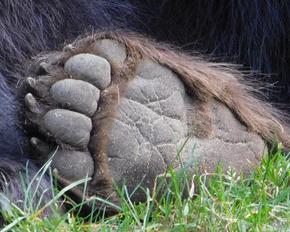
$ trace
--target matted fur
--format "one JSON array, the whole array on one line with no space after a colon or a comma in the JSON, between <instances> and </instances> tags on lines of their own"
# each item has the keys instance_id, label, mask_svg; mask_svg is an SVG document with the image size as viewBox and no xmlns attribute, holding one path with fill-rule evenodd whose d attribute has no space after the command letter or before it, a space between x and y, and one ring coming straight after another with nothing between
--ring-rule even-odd
<instances>
[{"instance_id":1,"label":"matted fur","mask_svg":"<svg viewBox=\"0 0 290 232\"><path fill-rule=\"evenodd\" d=\"M100 39L113 39L123 43L132 54L137 54L141 57L148 57L168 67L178 75L185 85L189 93L195 96L200 100L205 102L213 98L225 104L249 130L258 134L268 142L272 144L280 142L288 149L290 148L290 142L289 129L285 122L285 116L269 104L258 99L254 94L257 91L252 84L244 84L244 75L236 69L234 69L232 65L223 63L214 63L206 61L199 57L186 54L178 49L168 45L159 43L143 37L135 33L113 32L99 32L86 38L75 41L72 46L77 49L81 49Z\"/></svg>"}]
</instances>

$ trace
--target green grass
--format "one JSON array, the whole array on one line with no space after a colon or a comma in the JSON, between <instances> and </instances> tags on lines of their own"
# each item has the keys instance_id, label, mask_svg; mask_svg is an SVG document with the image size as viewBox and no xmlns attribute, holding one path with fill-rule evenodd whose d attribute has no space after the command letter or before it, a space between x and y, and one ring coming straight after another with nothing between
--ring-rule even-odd
<instances>
[{"instance_id":1,"label":"green grass","mask_svg":"<svg viewBox=\"0 0 290 232\"><path fill-rule=\"evenodd\" d=\"M96 217L90 214L85 220L77 215L78 206L75 206L75 210L62 214L55 213L50 218L42 219L38 217L42 209L36 210L28 206L25 210L14 208L7 216L7 225L2 231L290 231L290 165L289 158L279 150L270 156L265 157L260 166L249 176L238 175L231 170L224 174L219 167L216 172L202 175L195 175L194 179L188 175L186 168L176 173L170 169L166 175L172 178L159 178L158 185L155 191L151 195L148 190L144 190L147 196L147 202L140 204L133 204L125 187L118 192L121 198L121 212L115 216L106 218L100 214ZM47 206L51 205L65 193L66 189L55 194L54 201L49 202ZM167 190L162 193L156 193L159 188Z\"/></svg>"}]
</instances>

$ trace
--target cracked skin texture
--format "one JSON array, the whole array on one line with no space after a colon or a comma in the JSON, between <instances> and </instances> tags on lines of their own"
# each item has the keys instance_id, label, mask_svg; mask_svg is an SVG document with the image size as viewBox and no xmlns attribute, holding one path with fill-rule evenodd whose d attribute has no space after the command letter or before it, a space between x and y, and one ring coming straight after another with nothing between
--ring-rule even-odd
<instances>
[{"instance_id":1,"label":"cracked skin texture","mask_svg":"<svg viewBox=\"0 0 290 232\"><path fill-rule=\"evenodd\" d=\"M98 141L102 139L99 131L105 130L107 140L106 142L107 164L113 180L119 185L126 184L130 192L141 182L143 187L153 188L155 177L165 172L169 165L173 165L177 170L180 166L176 156L179 149L185 144L180 156L182 161L193 165L197 163L201 171L213 172L218 162L226 169L230 167L235 169L239 172L249 173L260 161L266 149L263 139L258 135L251 132L237 120L233 113L224 105L218 101L213 99L202 103L194 97L194 93L189 94L178 76L168 68L145 57L139 60L133 73L133 78L128 78L125 85L119 84L114 78L117 69L122 69L127 61L126 48L119 42L108 39L104 39L95 42L95 48L97 55L84 53L69 56L64 63L64 68L56 62L49 61L57 59L58 55L49 56L45 61L48 65L46 71L52 80L44 83L41 75L34 75L34 79L30 78L27 82L32 93L34 88L48 90L49 94L42 93L27 94L25 98L28 111L27 117L30 122L36 123L41 133L47 135L62 147L53 158L52 166L58 169L59 175L71 181L83 178L87 175L91 176L98 171L98 166L91 164L97 160L89 158L90 146L89 137L94 133ZM106 116L111 122L109 126L99 129L98 118L103 120L102 113L105 96L112 89L118 90L114 100L116 107L112 106L113 113ZM46 141L35 139L32 145L38 152L49 153L49 151L41 148L46 147ZM141 189L132 196L133 201L143 201L145 196ZM61 69L62 76L60 79L58 72L50 71ZM51 96L44 100L42 96ZM110 107L105 108L110 111Z\"/></svg>"},{"instance_id":2,"label":"cracked skin texture","mask_svg":"<svg viewBox=\"0 0 290 232\"><path fill-rule=\"evenodd\" d=\"M184 86L173 72L149 60L144 60L139 65L137 72L137 78L130 82L125 97L121 100L115 120L109 136L109 164L115 181L120 183L125 182L132 191L145 176L143 182L146 187L152 188L154 184L154 178L167 170L168 166L173 162L175 167L179 167L176 155L179 148L185 143L185 147L181 153L181 159L185 162L200 163L200 167L209 172L213 172L218 162L225 167L231 167L244 172L249 173L260 160L265 148L265 144L261 137L248 131L223 104L213 101L208 104L209 112L212 118L211 127L203 130L211 130L204 139L195 134L195 124L199 124L200 117L194 117L199 115L197 103L187 95Z\"/></svg>"}]
</instances>

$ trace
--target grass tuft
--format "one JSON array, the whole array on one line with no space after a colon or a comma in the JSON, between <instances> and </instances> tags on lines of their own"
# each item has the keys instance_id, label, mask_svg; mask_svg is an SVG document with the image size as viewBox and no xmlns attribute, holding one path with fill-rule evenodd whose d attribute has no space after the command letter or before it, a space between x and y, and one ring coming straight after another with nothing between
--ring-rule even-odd
<instances>
[{"instance_id":1,"label":"grass tuft","mask_svg":"<svg viewBox=\"0 0 290 232\"><path fill-rule=\"evenodd\" d=\"M130 194L125 186L117 192L122 200L120 206L121 212L117 215L107 218L101 213L97 217L92 214L85 219L77 216L80 205L74 205L74 210L63 214L55 213L51 217L44 219L35 216L40 207L32 208L19 209L12 206L14 212L7 215L7 226L0 231L111 231L290 231L290 157L278 150L273 154L265 157L259 167L249 176L238 175L232 169L224 173L219 166L215 173L209 173L191 176L186 168L176 171L170 168L165 176L159 176L152 194L148 189L144 189L147 199L145 203L135 204L130 200ZM84 181L80 181L59 192L54 194L54 199L46 204L45 207L52 205L63 196L68 189Z\"/></svg>"}]
</instances>

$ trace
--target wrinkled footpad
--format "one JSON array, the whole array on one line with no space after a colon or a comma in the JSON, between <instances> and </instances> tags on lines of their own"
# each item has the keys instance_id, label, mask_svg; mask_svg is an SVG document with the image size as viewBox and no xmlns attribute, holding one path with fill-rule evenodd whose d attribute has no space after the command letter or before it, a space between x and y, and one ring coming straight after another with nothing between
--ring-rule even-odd
<instances>
[{"instance_id":1,"label":"wrinkled footpad","mask_svg":"<svg viewBox=\"0 0 290 232\"><path fill-rule=\"evenodd\" d=\"M71 51L52 54L46 57L37 66L30 77L26 78L27 93L25 97L26 113L26 123L28 128L38 131L41 138L31 137L31 147L34 154L44 161L48 160L52 156L52 168L57 171L58 178L63 186L75 181L87 177L93 177L88 186L88 197L95 194L102 197L106 198L113 193L111 178L107 165L107 161L104 157L100 157L102 150L97 151L100 147L96 141L93 141L93 145L90 145L91 136L95 137L95 140L100 137L96 130L103 131L105 128L92 121L99 117L108 117L102 112L102 108L99 103L102 97L106 98L110 91L106 90L111 85L111 65L107 60L97 55L85 53L73 54L67 55ZM82 191L74 189L76 195L82 196ZM97 125L97 129L93 129L93 125Z\"/></svg>"}]
</instances>

